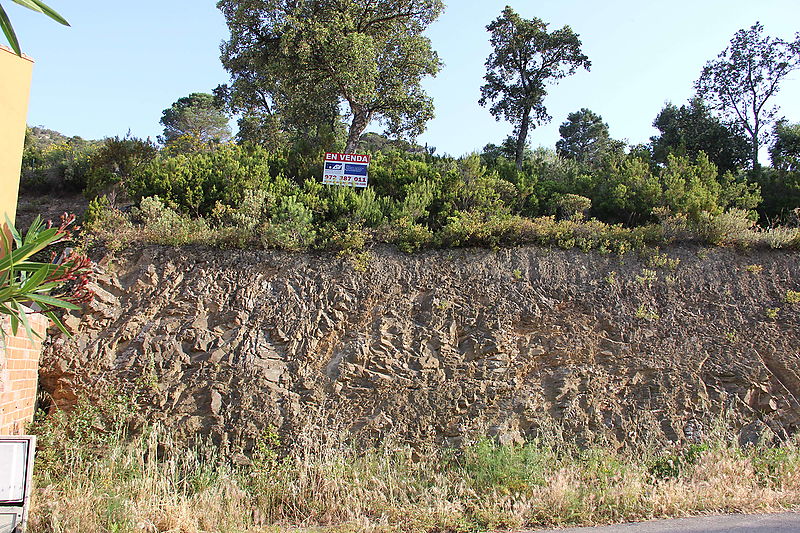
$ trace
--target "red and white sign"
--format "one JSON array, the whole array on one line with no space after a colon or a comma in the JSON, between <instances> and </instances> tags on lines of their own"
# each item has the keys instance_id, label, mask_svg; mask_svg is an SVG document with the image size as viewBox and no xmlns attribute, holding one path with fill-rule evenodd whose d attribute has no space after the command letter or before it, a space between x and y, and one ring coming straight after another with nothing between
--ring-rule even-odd
<instances>
[{"instance_id":1,"label":"red and white sign","mask_svg":"<svg viewBox=\"0 0 800 533\"><path fill-rule=\"evenodd\" d=\"M368 184L368 169L370 161L370 155L334 153L326 153L324 163L323 184L357 187L366 187Z\"/></svg>"}]
</instances>

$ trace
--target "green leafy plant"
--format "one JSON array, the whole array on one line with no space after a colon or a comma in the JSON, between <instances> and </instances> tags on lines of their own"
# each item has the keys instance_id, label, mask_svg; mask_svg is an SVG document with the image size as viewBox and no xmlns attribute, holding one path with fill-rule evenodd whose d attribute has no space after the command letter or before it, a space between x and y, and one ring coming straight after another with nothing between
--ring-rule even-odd
<instances>
[{"instance_id":1,"label":"green leafy plant","mask_svg":"<svg viewBox=\"0 0 800 533\"><path fill-rule=\"evenodd\" d=\"M93 295L88 288L88 274L92 265L87 257L71 251L64 251L58 261L42 262L34 260L34 256L51 246L69 239L71 234L68 228L75 220L74 215L63 215L61 225L57 227L45 223L37 216L23 238L10 220L6 219L10 235L2 234L2 257L0 261L0 316L9 316L12 334L16 335L21 323L31 338L38 335L32 330L27 314L37 312L49 317L63 332L68 333L55 313L57 309L78 310L80 304L90 300ZM40 310L32 311L29 305L36 305ZM0 328L3 337L7 333ZM55 252L50 258L55 260Z\"/></svg>"},{"instance_id":2,"label":"green leafy plant","mask_svg":"<svg viewBox=\"0 0 800 533\"><path fill-rule=\"evenodd\" d=\"M703 454L709 451L709 446L705 444L693 444L675 453L670 453L662 456L655 459L649 470L651 474L657 479L662 479L677 478L689 468L697 464Z\"/></svg>"},{"instance_id":3,"label":"green leafy plant","mask_svg":"<svg viewBox=\"0 0 800 533\"><path fill-rule=\"evenodd\" d=\"M37 12L44 14L62 25L69 26L69 23L59 14L40 0L13 0L15 3ZM22 54L19 42L11 23L1 3L0 6L0 27L13 50L17 55L21 56Z\"/></svg>"}]
</instances>

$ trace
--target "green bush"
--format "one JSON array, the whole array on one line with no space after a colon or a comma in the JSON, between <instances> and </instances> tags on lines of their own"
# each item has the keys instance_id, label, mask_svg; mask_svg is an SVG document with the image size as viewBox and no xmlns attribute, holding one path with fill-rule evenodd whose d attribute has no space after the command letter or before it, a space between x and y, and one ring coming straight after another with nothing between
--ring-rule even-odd
<instances>
[{"instance_id":1,"label":"green bush","mask_svg":"<svg viewBox=\"0 0 800 533\"><path fill-rule=\"evenodd\" d=\"M71 192L79 193L84 190L89 179L92 158L97 149L97 145L81 140L68 139L60 142L42 147L34 146L26 146L23 155L20 182L21 191L32 193Z\"/></svg>"},{"instance_id":2,"label":"green bush","mask_svg":"<svg viewBox=\"0 0 800 533\"><path fill-rule=\"evenodd\" d=\"M105 215L105 211L110 208L110 201L106 195L102 195L94 198L89 202L83 218L84 224L91 225L103 219Z\"/></svg>"},{"instance_id":3,"label":"green bush","mask_svg":"<svg viewBox=\"0 0 800 533\"><path fill-rule=\"evenodd\" d=\"M758 187L728 173L721 175L702 153L693 160L669 155L663 168L652 164L640 153L615 153L591 168L565 159L545 150L534 151L521 170L501 156L489 158L474 154L460 158L394 151L374 155L370 169L370 188L360 189L322 185L317 175L292 173L288 152L272 152L254 145L223 145L200 153L176 154L164 151L151 161L137 167L123 180L134 201L156 196L172 214L162 216L155 234L165 234L168 220L186 228L190 217L214 222L198 222L198 240L210 239L222 246L245 246L257 243L265 247L299 250L314 246L339 250L362 248L356 241L371 239L397 244L402 250L415 251L428 246L499 246L529 244L622 253L652 244L691 240L712 244L759 245L789 249L800 244L798 233L787 228L757 229L752 222L759 199ZM122 141L108 139L103 150Z\"/></svg>"},{"instance_id":4,"label":"green bush","mask_svg":"<svg viewBox=\"0 0 800 533\"><path fill-rule=\"evenodd\" d=\"M266 248L276 248L296 251L305 249L312 245L316 236L316 231L313 221L313 214L303 203L299 202L295 196L291 196L280 199L268 222L262 225L258 230L262 245Z\"/></svg>"},{"instance_id":5,"label":"green bush","mask_svg":"<svg viewBox=\"0 0 800 533\"><path fill-rule=\"evenodd\" d=\"M664 455L655 459L649 469L650 473L657 479L661 479L676 478L685 473L686 469L697 464L701 456L709 450L709 446L704 444L693 444L674 453Z\"/></svg>"},{"instance_id":6,"label":"green bush","mask_svg":"<svg viewBox=\"0 0 800 533\"><path fill-rule=\"evenodd\" d=\"M127 136L123 138L118 137L106 138L92 155L90 162L90 168L84 190L85 195L90 198L103 194L108 194L115 198L119 192L123 192L135 175L157 155L158 151L155 145L149 141Z\"/></svg>"},{"instance_id":7,"label":"green bush","mask_svg":"<svg viewBox=\"0 0 800 533\"><path fill-rule=\"evenodd\" d=\"M135 216L140 217L143 223L143 232L146 239L150 242L161 244L176 246L192 243L200 243L207 242L210 238L211 231L209 226L203 218L193 218L183 215L168 207L156 196L142 199L139 207L135 212Z\"/></svg>"},{"instance_id":8,"label":"green bush","mask_svg":"<svg viewBox=\"0 0 800 533\"><path fill-rule=\"evenodd\" d=\"M213 151L172 156L159 156L136 173L128 183L128 190L133 198L138 201L145 197L157 196L180 212L197 216L206 216L211 214L217 204L237 206L243 201L245 190L285 188L288 184L278 169L283 165L282 157L255 146L223 145Z\"/></svg>"}]
</instances>

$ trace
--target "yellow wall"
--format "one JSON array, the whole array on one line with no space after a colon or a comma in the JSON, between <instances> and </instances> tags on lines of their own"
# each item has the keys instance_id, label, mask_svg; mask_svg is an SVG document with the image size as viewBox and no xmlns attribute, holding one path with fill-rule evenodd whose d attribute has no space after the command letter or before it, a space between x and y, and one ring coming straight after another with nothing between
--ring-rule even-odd
<instances>
[{"instance_id":1,"label":"yellow wall","mask_svg":"<svg viewBox=\"0 0 800 533\"><path fill-rule=\"evenodd\" d=\"M21 58L4 46L0 46L0 226L4 225L6 214L14 222L16 211L19 181L29 99L29 94L33 63L29 58Z\"/></svg>"}]
</instances>

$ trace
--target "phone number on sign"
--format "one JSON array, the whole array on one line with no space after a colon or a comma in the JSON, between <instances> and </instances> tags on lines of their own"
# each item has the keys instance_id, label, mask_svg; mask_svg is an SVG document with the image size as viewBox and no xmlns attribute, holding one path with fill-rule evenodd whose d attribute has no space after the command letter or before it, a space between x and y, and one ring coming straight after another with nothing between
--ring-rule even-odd
<instances>
[{"instance_id":1,"label":"phone number on sign","mask_svg":"<svg viewBox=\"0 0 800 533\"><path fill-rule=\"evenodd\" d=\"M346 176L331 174L325 174L323 178L323 183L346 184L352 183L358 185L367 185L367 177L363 176L352 176L346 175Z\"/></svg>"}]
</instances>

